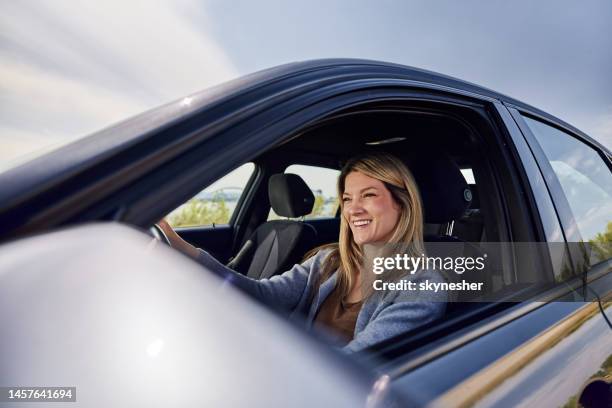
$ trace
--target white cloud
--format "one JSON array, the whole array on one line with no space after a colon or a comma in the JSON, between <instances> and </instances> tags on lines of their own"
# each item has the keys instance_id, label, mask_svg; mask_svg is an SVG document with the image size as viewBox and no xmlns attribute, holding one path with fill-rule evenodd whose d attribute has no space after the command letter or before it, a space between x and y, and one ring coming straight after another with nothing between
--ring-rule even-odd
<instances>
[{"instance_id":1,"label":"white cloud","mask_svg":"<svg viewBox=\"0 0 612 408\"><path fill-rule=\"evenodd\" d=\"M71 140L148 109L235 77L236 71L223 51L206 33L205 17L199 16L204 26L197 29L181 15L176 3L165 1L106 2L40 1L3 2L0 8L0 122L0 160L5 160L52 143Z\"/></svg>"},{"instance_id":2,"label":"white cloud","mask_svg":"<svg viewBox=\"0 0 612 408\"><path fill-rule=\"evenodd\" d=\"M612 107L610 107L608 112L602 115L597 119L595 121L592 132L589 132L589 134L609 149L612 150Z\"/></svg>"},{"instance_id":3,"label":"white cloud","mask_svg":"<svg viewBox=\"0 0 612 408\"><path fill-rule=\"evenodd\" d=\"M33 133L19 129L15 129L8 127L0 126L0 159L0 172L54 149L66 143L70 139L60 138L54 135Z\"/></svg>"},{"instance_id":4,"label":"white cloud","mask_svg":"<svg viewBox=\"0 0 612 408\"><path fill-rule=\"evenodd\" d=\"M2 87L2 116L10 116L4 121L21 122L24 128L41 130L41 134L48 133L45 129L52 129L51 133L61 135L58 131L66 130L65 137L73 137L70 132L91 130L91 126L100 126L138 112L146 108L145 104L133 98L128 94L124 95L105 88L93 82L74 79L30 65L12 61L3 61L0 67L0 76L5 83Z\"/></svg>"}]
</instances>

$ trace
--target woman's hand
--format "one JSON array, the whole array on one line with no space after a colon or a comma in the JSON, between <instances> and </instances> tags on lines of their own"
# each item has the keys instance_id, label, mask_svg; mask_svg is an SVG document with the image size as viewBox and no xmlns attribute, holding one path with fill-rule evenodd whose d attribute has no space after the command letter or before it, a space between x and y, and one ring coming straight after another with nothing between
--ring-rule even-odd
<instances>
[{"instance_id":1,"label":"woman's hand","mask_svg":"<svg viewBox=\"0 0 612 408\"><path fill-rule=\"evenodd\" d=\"M182 239L168 223L165 219L161 219L157 224L163 231L170 242L171 246L190 256L194 258L198 257L199 253L198 249L186 241Z\"/></svg>"}]
</instances>

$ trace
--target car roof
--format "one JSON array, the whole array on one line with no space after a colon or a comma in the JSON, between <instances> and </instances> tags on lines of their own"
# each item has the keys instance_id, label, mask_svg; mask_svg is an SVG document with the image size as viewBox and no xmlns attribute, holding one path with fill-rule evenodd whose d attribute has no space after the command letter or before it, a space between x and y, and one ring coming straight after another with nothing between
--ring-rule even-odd
<instances>
[{"instance_id":1,"label":"car roof","mask_svg":"<svg viewBox=\"0 0 612 408\"><path fill-rule=\"evenodd\" d=\"M362 59L341 58L337 59L321 59L296 62L283 65L268 70L260 71L260 74L293 75L312 70L337 69L344 67L386 67L390 73L398 69L406 79L431 85L446 87L498 100L518 109L523 110L568 129L586 139L603 150L608 150L607 148L577 128L561 119L529 104L483 86L447 75L411 66L381 61Z\"/></svg>"},{"instance_id":2,"label":"car roof","mask_svg":"<svg viewBox=\"0 0 612 408\"><path fill-rule=\"evenodd\" d=\"M110 153L147 137L150 132L196 115L207 109L262 87L283 82L290 83L297 83L313 76L318 78L335 77L346 75L362 76L366 75L388 77L398 76L402 79L429 85L449 88L501 101L534 114L568 129L586 139L603 150L607 149L575 127L539 109L513 98L484 87L446 75L418 68L392 63L360 59L318 59L285 64L253 73L207 89L142 113L85 137L32 161L48 160L45 166L45 173L50 174L55 172L46 165L55 157L60 156L58 163L66 171L69 164L95 160L99 154ZM29 162L22 165L28 166Z\"/></svg>"}]
</instances>

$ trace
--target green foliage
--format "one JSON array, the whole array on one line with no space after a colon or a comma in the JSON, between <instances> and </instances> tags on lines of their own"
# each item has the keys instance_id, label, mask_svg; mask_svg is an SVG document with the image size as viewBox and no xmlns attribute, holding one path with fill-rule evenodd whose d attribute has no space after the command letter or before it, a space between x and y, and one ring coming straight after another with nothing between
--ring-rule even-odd
<instances>
[{"instance_id":1,"label":"green foliage","mask_svg":"<svg viewBox=\"0 0 612 408\"><path fill-rule=\"evenodd\" d=\"M228 223L231 215L230 209L227 204L225 199L221 193L208 200L193 198L167 216L167 220L173 228L180 227L206 225L217 224L224 224ZM338 199L335 197L331 207L326 206L326 198L321 194L316 194L312 212L305 217L308 218L314 218L324 216L334 217L338 204ZM269 219L271 220L285 218L277 216L272 210Z\"/></svg>"},{"instance_id":2,"label":"green foliage","mask_svg":"<svg viewBox=\"0 0 612 408\"><path fill-rule=\"evenodd\" d=\"M607 358L601 366L603 370L607 373L612 373L612 354L607 357Z\"/></svg>"},{"instance_id":3,"label":"green foliage","mask_svg":"<svg viewBox=\"0 0 612 408\"><path fill-rule=\"evenodd\" d=\"M579 396L575 395L571 397L570 397L568 401L561 407L563 408L576 408L578 403L578 397Z\"/></svg>"},{"instance_id":4,"label":"green foliage","mask_svg":"<svg viewBox=\"0 0 612 408\"><path fill-rule=\"evenodd\" d=\"M230 212L224 199L215 196L212 201L202 200L193 198L186 203L167 217L169 224L173 227L195 226L202 225L221 224L225 224L229 222Z\"/></svg>"},{"instance_id":5,"label":"green foliage","mask_svg":"<svg viewBox=\"0 0 612 408\"><path fill-rule=\"evenodd\" d=\"M607 226L605 231L596 235L590 242L592 251L599 261L606 260L612 258L612 222L608 222Z\"/></svg>"},{"instance_id":6,"label":"green foliage","mask_svg":"<svg viewBox=\"0 0 612 408\"><path fill-rule=\"evenodd\" d=\"M333 202L331 208L333 209L333 213L328 215L332 216L335 216L337 209L338 211L339 205L339 199L338 197L334 197Z\"/></svg>"},{"instance_id":7,"label":"green foliage","mask_svg":"<svg viewBox=\"0 0 612 408\"><path fill-rule=\"evenodd\" d=\"M589 379L598 378L612 377L612 355L609 355L606 360L602 364L600 369L594 374Z\"/></svg>"},{"instance_id":8,"label":"green foliage","mask_svg":"<svg viewBox=\"0 0 612 408\"><path fill-rule=\"evenodd\" d=\"M308 216L309 217L315 217L319 216L324 215L325 198L322 194L318 193L315 197L315 199L312 211Z\"/></svg>"}]
</instances>

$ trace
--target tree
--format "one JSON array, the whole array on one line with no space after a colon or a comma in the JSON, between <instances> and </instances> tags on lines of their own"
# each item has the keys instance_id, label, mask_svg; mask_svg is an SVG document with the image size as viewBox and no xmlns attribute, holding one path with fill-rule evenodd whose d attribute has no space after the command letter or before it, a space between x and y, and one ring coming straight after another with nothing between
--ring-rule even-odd
<instances>
[{"instance_id":1,"label":"tree","mask_svg":"<svg viewBox=\"0 0 612 408\"><path fill-rule=\"evenodd\" d=\"M606 260L612 258L612 222L608 222L605 231L597 234L594 238L590 240L591 248L593 252L599 261Z\"/></svg>"},{"instance_id":2,"label":"tree","mask_svg":"<svg viewBox=\"0 0 612 408\"><path fill-rule=\"evenodd\" d=\"M221 197L213 197L212 201L203 200L195 198L191 199L176 211L172 213L168 216L168 221L172 227L194 226L216 224L224 224L228 222L230 217L230 213L225 200Z\"/></svg>"},{"instance_id":3,"label":"tree","mask_svg":"<svg viewBox=\"0 0 612 408\"><path fill-rule=\"evenodd\" d=\"M316 217L327 214L324 214L325 206L325 199L321 192L317 192L314 202L312 211L311 212L308 216L309 217Z\"/></svg>"}]
</instances>

